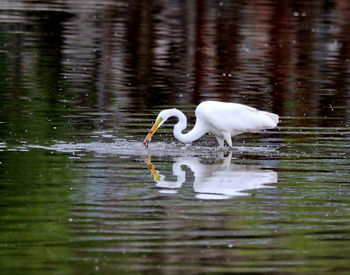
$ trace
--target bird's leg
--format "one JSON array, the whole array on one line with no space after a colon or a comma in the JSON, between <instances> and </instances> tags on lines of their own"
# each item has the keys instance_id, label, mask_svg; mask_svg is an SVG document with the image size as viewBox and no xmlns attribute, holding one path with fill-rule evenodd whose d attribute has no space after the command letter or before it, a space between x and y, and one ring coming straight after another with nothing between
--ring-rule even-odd
<instances>
[{"instance_id":1,"label":"bird's leg","mask_svg":"<svg viewBox=\"0 0 350 275\"><path fill-rule=\"evenodd\" d=\"M217 155L216 154L216 159L219 160L223 160L223 163L230 162L232 158L232 150L228 151L219 151Z\"/></svg>"},{"instance_id":2,"label":"bird's leg","mask_svg":"<svg viewBox=\"0 0 350 275\"><path fill-rule=\"evenodd\" d=\"M230 151L227 157L223 158L223 167L228 168L229 168L229 167L231 163L232 155L232 151Z\"/></svg>"},{"instance_id":3,"label":"bird's leg","mask_svg":"<svg viewBox=\"0 0 350 275\"><path fill-rule=\"evenodd\" d=\"M216 136L215 136L219 145L219 147L223 149L224 147L224 138Z\"/></svg>"},{"instance_id":4,"label":"bird's leg","mask_svg":"<svg viewBox=\"0 0 350 275\"><path fill-rule=\"evenodd\" d=\"M223 137L224 139L228 144L231 149L233 148L231 136L230 134L226 132L222 132Z\"/></svg>"}]
</instances>

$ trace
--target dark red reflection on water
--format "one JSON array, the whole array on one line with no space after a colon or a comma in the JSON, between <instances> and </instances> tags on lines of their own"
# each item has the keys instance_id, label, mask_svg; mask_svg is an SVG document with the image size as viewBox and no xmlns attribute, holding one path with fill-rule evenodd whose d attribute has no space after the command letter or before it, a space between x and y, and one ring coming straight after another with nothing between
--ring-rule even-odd
<instances>
[{"instance_id":1,"label":"dark red reflection on water","mask_svg":"<svg viewBox=\"0 0 350 275\"><path fill-rule=\"evenodd\" d=\"M55 109L55 102L65 100L80 108L93 108L104 113L117 105L127 112L149 111L164 105L175 106L193 104L209 99L240 102L278 113L282 116L303 117L334 117L336 126L349 124L349 80L350 48L348 30L350 14L350 4L346 1L257 1L142 1L94 2L64 1L57 3L42 3L26 1L26 6L19 9L18 0L0 7L0 13L6 14L8 21L1 25L1 51L0 64L4 76L0 81L3 92L0 99L4 102L10 99L25 97L35 98L35 91L42 90L40 97L48 98L54 103L46 107L49 114ZM0 111L10 120L12 106L2 107ZM327 124L326 120L307 120L319 124Z\"/></svg>"}]
</instances>

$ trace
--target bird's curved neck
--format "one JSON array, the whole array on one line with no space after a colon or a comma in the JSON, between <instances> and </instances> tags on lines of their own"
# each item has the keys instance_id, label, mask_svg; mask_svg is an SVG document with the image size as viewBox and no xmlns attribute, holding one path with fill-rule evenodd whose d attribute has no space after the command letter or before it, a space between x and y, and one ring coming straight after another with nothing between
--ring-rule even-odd
<instances>
[{"instance_id":1,"label":"bird's curved neck","mask_svg":"<svg viewBox=\"0 0 350 275\"><path fill-rule=\"evenodd\" d=\"M196 124L192 130L187 133L183 134L182 132L187 126L187 119L185 115L180 111L174 108L173 112L173 116L176 116L179 120L177 124L175 124L174 129L174 135L178 140L182 142L187 143L193 142L193 141L198 139L206 133L202 130L197 121Z\"/></svg>"}]
</instances>

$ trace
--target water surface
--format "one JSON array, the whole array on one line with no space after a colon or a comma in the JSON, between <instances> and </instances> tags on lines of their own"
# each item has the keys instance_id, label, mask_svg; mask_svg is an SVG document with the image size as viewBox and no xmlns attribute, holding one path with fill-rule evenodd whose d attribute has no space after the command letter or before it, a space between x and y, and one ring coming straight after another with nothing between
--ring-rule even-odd
<instances>
[{"instance_id":1,"label":"water surface","mask_svg":"<svg viewBox=\"0 0 350 275\"><path fill-rule=\"evenodd\" d=\"M232 273L236 272L297 273L350 273L350 157L349 69L350 51L348 31L350 7L346 1L162 1L151 2L118 1L3 1L0 5L0 267L1 274L98 273ZM207 99L241 103L280 114L281 122L277 128L259 133L241 135L233 138L234 150L220 150L214 137L208 135L188 146L176 141L172 135L171 120L156 133L147 150L141 144L159 110L175 106L187 114L190 129L195 122L194 111L196 105Z\"/></svg>"}]
</instances>

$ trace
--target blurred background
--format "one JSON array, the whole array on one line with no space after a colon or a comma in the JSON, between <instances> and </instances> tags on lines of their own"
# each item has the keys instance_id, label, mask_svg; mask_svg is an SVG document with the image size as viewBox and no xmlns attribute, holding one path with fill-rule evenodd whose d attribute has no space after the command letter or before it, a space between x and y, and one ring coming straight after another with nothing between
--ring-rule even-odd
<instances>
[{"instance_id":1,"label":"blurred background","mask_svg":"<svg viewBox=\"0 0 350 275\"><path fill-rule=\"evenodd\" d=\"M152 1L116 0L0 0L0 274L117 274L136 273L187 274L232 272L299 273L350 273L350 233L350 161L350 2L346 0L156 0ZM169 123L155 135L148 152L139 147L160 109L176 107L185 112L193 126L195 106L205 100L216 100L241 103L279 114L282 120L278 128L259 134L242 135L233 139L235 148L228 159L216 156L216 141L207 135L190 147L174 142ZM245 180L240 189L218 188L218 180L232 183L235 171L256 188L244 192ZM227 168L232 174L222 173Z\"/></svg>"},{"instance_id":2,"label":"blurred background","mask_svg":"<svg viewBox=\"0 0 350 275\"><path fill-rule=\"evenodd\" d=\"M207 99L244 103L285 116L317 118L334 117L331 124L340 126L349 123L349 99L350 37L348 29L350 17L350 4L347 0L329 1L173 1L4 1L0 5L0 98L1 136L25 135L24 130L41 131L51 132L54 121L66 118L66 127L77 128L83 127L94 128L114 127L116 123L132 118L135 113L157 113L160 107L167 105L174 106L195 105ZM294 125L309 123L328 126L329 120L292 121Z\"/></svg>"}]
</instances>

